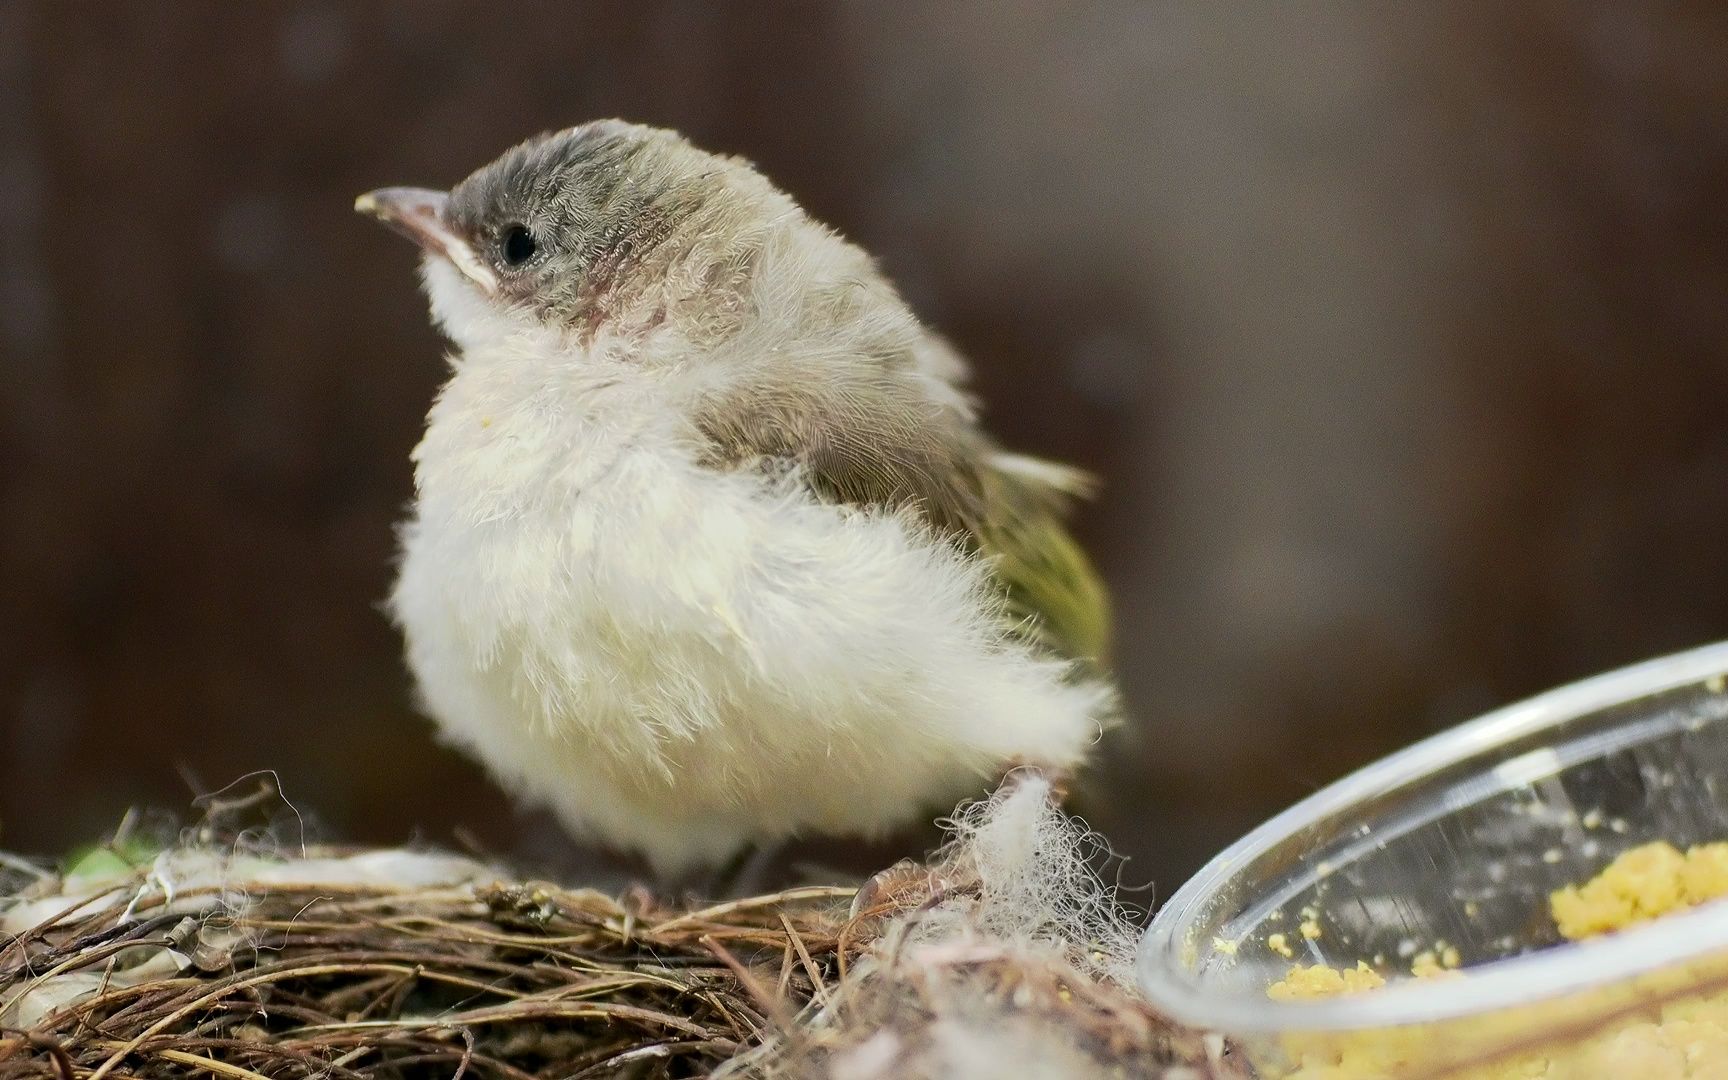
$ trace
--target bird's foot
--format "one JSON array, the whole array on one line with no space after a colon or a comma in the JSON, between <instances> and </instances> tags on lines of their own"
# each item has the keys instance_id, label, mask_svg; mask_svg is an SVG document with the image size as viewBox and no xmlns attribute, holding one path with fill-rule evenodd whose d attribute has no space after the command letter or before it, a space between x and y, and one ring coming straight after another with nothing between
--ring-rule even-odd
<instances>
[{"instance_id":1,"label":"bird's foot","mask_svg":"<svg viewBox=\"0 0 1728 1080\"><path fill-rule=\"evenodd\" d=\"M933 886L934 878L929 868L915 859L901 859L891 866L875 873L859 888L850 905L850 917L857 918L877 914L898 896L910 888L917 887L925 893Z\"/></svg>"},{"instance_id":2,"label":"bird's foot","mask_svg":"<svg viewBox=\"0 0 1728 1080\"><path fill-rule=\"evenodd\" d=\"M904 907L899 901L914 892L922 905L932 905L964 889L941 877L930 866L913 859L903 859L893 865L872 875L857 891L850 906L851 918L879 914L889 906ZM1027 782L1040 781L1047 784L1050 804L1059 808L1068 796L1071 773L1066 770L1024 761L1015 761L1005 771L993 798L1001 798L1012 794Z\"/></svg>"}]
</instances>

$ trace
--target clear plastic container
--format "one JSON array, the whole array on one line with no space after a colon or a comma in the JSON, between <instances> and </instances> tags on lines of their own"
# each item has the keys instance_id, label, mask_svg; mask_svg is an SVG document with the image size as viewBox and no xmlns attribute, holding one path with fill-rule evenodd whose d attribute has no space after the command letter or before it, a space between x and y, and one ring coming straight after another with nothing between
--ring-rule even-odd
<instances>
[{"instance_id":1,"label":"clear plastic container","mask_svg":"<svg viewBox=\"0 0 1728 1080\"><path fill-rule=\"evenodd\" d=\"M1728 986L1728 904L1708 904L1584 943L1564 942L1548 916L1551 891L1590 879L1622 852L1658 839L1684 848L1728 836L1728 642L1640 664L1566 686L1457 727L1362 769L1267 822L1212 860L1162 907L1142 941L1138 971L1153 1003L1185 1023L1224 1034L1259 1075L1382 1075L1322 1066L1380 1060L1389 1075L1450 1071L1519 1054L1552 1051L1658 1015L1656 1005ZM1354 969L1360 962L1387 977L1383 989L1312 1001L1272 1001L1267 989L1299 963ZM1457 977L1411 978L1423 952L1462 967Z\"/></svg>"}]
</instances>

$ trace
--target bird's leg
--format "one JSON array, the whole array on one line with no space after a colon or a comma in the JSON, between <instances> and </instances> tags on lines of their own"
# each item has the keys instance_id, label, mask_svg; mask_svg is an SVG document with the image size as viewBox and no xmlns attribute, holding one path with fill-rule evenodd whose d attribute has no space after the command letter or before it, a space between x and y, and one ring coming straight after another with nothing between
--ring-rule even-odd
<instances>
[{"instance_id":1,"label":"bird's leg","mask_svg":"<svg viewBox=\"0 0 1728 1080\"><path fill-rule=\"evenodd\" d=\"M868 913L883 900L922 878L925 885L935 888L929 867L909 857L873 874L859 889L850 906L850 915L855 918ZM1013 794L1022 784L1040 779L1048 784L1048 797L1052 806L1060 808L1069 794L1070 775L1067 770L1021 761L1011 763L1002 776L992 799L1004 798Z\"/></svg>"},{"instance_id":2,"label":"bird's leg","mask_svg":"<svg viewBox=\"0 0 1728 1080\"><path fill-rule=\"evenodd\" d=\"M767 891L771 883L774 864L785 849L785 842L768 842L754 845L752 851L739 868L735 878L730 884L734 896L744 897L757 895Z\"/></svg>"},{"instance_id":3,"label":"bird's leg","mask_svg":"<svg viewBox=\"0 0 1728 1080\"><path fill-rule=\"evenodd\" d=\"M768 882L773 864L784 849L784 842L772 842L747 845L730 859L698 882L706 900L721 901L755 895L762 891Z\"/></svg>"}]
</instances>

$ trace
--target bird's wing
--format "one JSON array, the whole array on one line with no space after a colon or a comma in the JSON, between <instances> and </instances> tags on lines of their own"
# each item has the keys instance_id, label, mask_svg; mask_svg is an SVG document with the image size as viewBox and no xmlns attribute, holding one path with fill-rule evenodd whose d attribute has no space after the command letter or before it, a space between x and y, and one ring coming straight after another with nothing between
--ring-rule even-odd
<instances>
[{"instance_id":1,"label":"bird's wing","mask_svg":"<svg viewBox=\"0 0 1728 1080\"><path fill-rule=\"evenodd\" d=\"M1100 669L1108 663L1111 645L1111 617L1108 594L1090 560L1068 532L1065 521L1072 499L1089 494L1093 486L1089 475L1037 459L997 452L985 461L981 471L988 513L974 531L979 549L993 560L997 577L1004 585L1011 607L1025 619L1030 635L1060 653Z\"/></svg>"},{"instance_id":2,"label":"bird's wing","mask_svg":"<svg viewBox=\"0 0 1728 1080\"><path fill-rule=\"evenodd\" d=\"M1091 488L1087 477L1073 469L997 450L958 410L931 402L915 386L889 380L855 394L823 395L823 401L759 395L748 403L733 401L699 413L698 424L713 445L717 462L738 463L748 459L789 459L799 464L804 481L823 499L855 506L916 511L936 529L989 559L1022 635L1056 653L1102 669L1111 646L1108 595L1089 560L1068 532L1064 521L1071 500Z\"/></svg>"}]
</instances>

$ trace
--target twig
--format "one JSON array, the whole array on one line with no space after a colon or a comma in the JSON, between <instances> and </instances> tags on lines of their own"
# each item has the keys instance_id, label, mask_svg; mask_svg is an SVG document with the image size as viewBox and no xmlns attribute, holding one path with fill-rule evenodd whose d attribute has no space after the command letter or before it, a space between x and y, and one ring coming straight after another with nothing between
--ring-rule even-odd
<instances>
[{"instance_id":1,"label":"twig","mask_svg":"<svg viewBox=\"0 0 1728 1080\"><path fill-rule=\"evenodd\" d=\"M788 1030L792 1024L792 1019L784 1006L784 1002L768 992L742 962L711 937L705 934L699 941L712 952L730 969L741 984L779 1029Z\"/></svg>"},{"instance_id":2,"label":"twig","mask_svg":"<svg viewBox=\"0 0 1728 1080\"><path fill-rule=\"evenodd\" d=\"M227 1062L220 1061L204 1056L171 1049L154 1051L155 1056L181 1064L192 1066L213 1073L243 1080L269 1080L258 1073Z\"/></svg>"},{"instance_id":3,"label":"twig","mask_svg":"<svg viewBox=\"0 0 1728 1080\"><path fill-rule=\"evenodd\" d=\"M826 983L816 966L801 936L788 917L782 912L780 919L791 943L812 983L812 994L825 1010L831 1004Z\"/></svg>"},{"instance_id":4,"label":"twig","mask_svg":"<svg viewBox=\"0 0 1728 1080\"><path fill-rule=\"evenodd\" d=\"M855 894L856 888L835 886L805 886L770 895L739 899L718 904L679 916L658 924L653 928L655 933L663 934L674 928L713 921L740 911L783 906L808 900L842 898Z\"/></svg>"}]
</instances>

